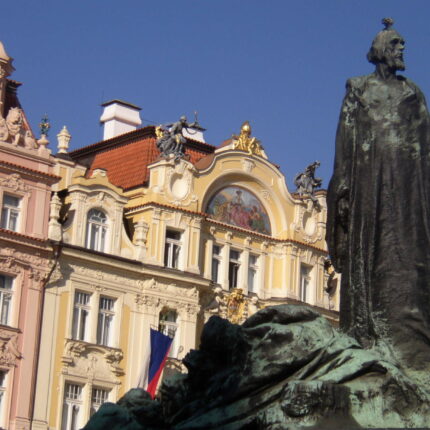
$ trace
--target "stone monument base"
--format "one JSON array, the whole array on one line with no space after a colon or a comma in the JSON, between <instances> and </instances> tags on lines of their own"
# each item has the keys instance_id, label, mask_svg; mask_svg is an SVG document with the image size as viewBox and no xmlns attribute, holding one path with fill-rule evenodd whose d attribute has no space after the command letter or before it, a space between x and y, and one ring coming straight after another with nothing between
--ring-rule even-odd
<instances>
[{"instance_id":1,"label":"stone monument base","mask_svg":"<svg viewBox=\"0 0 430 430\"><path fill-rule=\"evenodd\" d=\"M400 366L394 359L388 347L382 344L366 350L361 348L357 341L334 328L324 317L306 306L282 305L263 309L251 317L240 327L216 316L210 318L203 331L199 350L193 350L183 359L189 373L163 383L158 399L153 401L144 390L131 390L116 404L104 404L83 430L110 429L134 430L151 429L198 430L221 429L229 430L248 429L271 430L361 428L426 428L430 420L430 378L427 371L418 372Z\"/></svg>"}]
</instances>

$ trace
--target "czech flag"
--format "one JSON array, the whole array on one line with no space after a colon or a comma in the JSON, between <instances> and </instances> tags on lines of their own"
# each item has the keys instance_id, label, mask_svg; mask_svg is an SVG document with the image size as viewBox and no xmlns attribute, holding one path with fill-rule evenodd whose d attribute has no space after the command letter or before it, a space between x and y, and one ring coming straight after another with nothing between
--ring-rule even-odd
<instances>
[{"instance_id":1,"label":"czech flag","mask_svg":"<svg viewBox=\"0 0 430 430\"><path fill-rule=\"evenodd\" d=\"M159 379L165 364L173 339L170 337L158 331L151 328L150 331L150 344L147 349L147 354L145 354L144 365L139 379L138 386L139 387L144 389L154 398Z\"/></svg>"}]
</instances>

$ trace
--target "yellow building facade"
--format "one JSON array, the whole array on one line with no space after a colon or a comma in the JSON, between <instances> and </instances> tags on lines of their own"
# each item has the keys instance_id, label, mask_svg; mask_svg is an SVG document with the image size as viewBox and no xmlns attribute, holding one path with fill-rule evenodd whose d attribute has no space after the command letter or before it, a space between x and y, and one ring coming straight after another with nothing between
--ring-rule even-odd
<instances>
[{"instance_id":1,"label":"yellow building facade","mask_svg":"<svg viewBox=\"0 0 430 430\"><path fill-rule=\"evenodd\" d=\"M150 327L175 337L165 373L183 371L180 361L190 349L197 347L204 322L212 315L221 315L238 324L262 307L274 304L307 302L336 321L338 302L337 291L327 292L325 229L326 209L324 191L317 193L318 204L289 192L285 179L278 167L268 159L260 142L251 136L250 124L244 124L239 134L217 147L206 144L199 130L187 137L184 158L160 158L156 145L156 129L150 126L112 136L98 143L69 153L61 135L54 173L63 179L53 187L49 233L57 252L55 267L46 285L33 429L79 429L104 401L116 401L128 390L138 385L148 344Z\"/></svg>"}]
</instances>

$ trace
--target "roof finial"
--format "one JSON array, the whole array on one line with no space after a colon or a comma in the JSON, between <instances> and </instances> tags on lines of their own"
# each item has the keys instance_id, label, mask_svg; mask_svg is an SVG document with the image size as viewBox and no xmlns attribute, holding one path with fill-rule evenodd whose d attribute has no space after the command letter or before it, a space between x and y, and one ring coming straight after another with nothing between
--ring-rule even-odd
<instances>
[{"instance_id":1,"label":"roof finial","mask_svg":"<svg viewBox=\"0 0 430 430\"><path fill-rule=\"evenodd\" d=\"M40 123L39 126L41 133L42 136L48 136L48 132L50 128L49 120L47 114L45 114Z\"/></svg>"},{"instance_id":2,"label":"roof finial","mask_svg":"<svg viewBox=\"0 0 430 430\"><path fill-rule=\"evenodd\" d=\"M382 23L385 27L384 30L389 30L393 25L394 24L394 20L391 18L387 17L382 19Z\"/></svg>"}]
</instances>

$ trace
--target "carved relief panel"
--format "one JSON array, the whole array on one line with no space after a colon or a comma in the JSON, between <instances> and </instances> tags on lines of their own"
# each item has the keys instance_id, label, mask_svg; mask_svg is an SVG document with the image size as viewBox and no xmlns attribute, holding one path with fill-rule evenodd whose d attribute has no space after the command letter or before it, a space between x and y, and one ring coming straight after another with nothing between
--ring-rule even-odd
<instances>
[{"instance_id":1,"label":"carved relief panel","mask_svg":"<svg viewBox=\"0 0 430 430\"><path fill-rule=\"evenodd\" d=\"M85 377L91 380L95 379L107 381L116 381L118 377L124 375L124 370L120 364L123 358L123 352L119 349L103 346L90 344L76 340L66 339L64 350L61 360L63 364L63 373L72 375Z\"/></svg>"},{"instance_id":2,"label":"carved relief panel","mask_svg":"<svg viewBox=\"0 0 430 430\"><path fill-rule=\"evenodd\" d=\"M319 210L312 205L302 205L297 206L296 213L296 220L292 226L294 230L300 234L302 240L306 243L310 243L312 244L322 240L325 234L324 227L325 224L322 218L323 215L321 210Z\"/></svg>"},{"instance_id":3,"label":"carved relief panel","mask_svg":"<svg viewBox=\"0 0 430 430\"><path fill-rule=\"evenodd\" d=\"M175 163L167 169L166 175L167 195L169 199L169 203L179 206L187 206L197 201L197 197L193 192L193 176L195 169L192 164L183 160L179 160L179 162Z\"/></svg>"}]
</instances>

